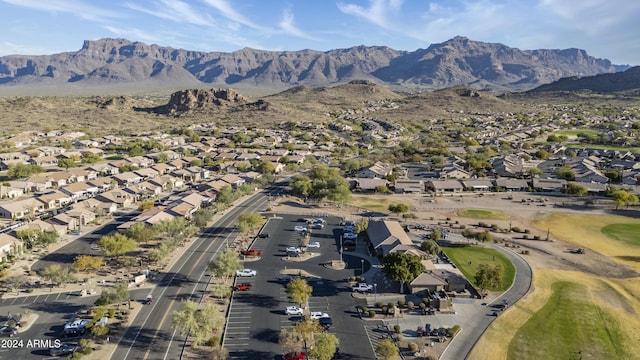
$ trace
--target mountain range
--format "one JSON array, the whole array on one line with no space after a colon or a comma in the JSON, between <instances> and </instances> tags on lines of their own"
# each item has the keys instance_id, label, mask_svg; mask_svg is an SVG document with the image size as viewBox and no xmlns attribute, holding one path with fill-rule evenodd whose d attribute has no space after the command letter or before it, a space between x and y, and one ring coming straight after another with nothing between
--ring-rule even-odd
<instances>
[{"instance_id":1,"label":"mountain range","mask_svg":"<svg viewBox=\"0 0 640 360\"><path fill-rule=\"evenodd\" d=\"M266 51L247 48L229 53L192 51L109 38L85 42L79 51L37 56L15 55L0 57L0 93L18 95L49 90L56 94L77 92L83 94L113 92L128 90L140 92L149 91L173 91L186 88L219 87L250 88L278 91L300 85L323 86L342 84L354 80L368 80L398 90L432 90L462 85L478 89L504 91L525 91L568 77L582 77L627 70L629 66L612 64L609 60L594 58L581 49L554 49L521 50L496 43L479 42L458 36L445 42L414 51L401 51L382 46L363 46L325 51L306 50L294 51Z\"/></svg>"}]
</instances>

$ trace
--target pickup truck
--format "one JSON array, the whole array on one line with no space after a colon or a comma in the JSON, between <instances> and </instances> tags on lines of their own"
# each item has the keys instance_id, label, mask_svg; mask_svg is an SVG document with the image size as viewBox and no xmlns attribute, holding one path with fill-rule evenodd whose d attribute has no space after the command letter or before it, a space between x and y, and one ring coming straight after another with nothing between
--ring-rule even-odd
<instances>
[{"instance_id":1,"label":"pickup truck","mask_svg":"<svg viewBox=\"0 0 640 360\"><path fill-rule=\"evenodd\" d=\"M352 287L352 291L355 292L369 292L373 290L373 286L365 283L359 283Z\"/></svg>"}]
</instances>

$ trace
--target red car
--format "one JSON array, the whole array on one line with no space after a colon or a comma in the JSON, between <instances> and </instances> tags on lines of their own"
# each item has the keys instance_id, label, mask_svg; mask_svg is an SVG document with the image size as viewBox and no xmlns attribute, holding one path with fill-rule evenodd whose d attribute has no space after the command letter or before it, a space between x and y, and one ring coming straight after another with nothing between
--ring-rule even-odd
<instances>
[{"instance_id":1,"label":"red car","mask_svg":"<svg viewBox=\"0 0 640 360\"><path fill-rule=\"evenodd\" d=\"M242 250L242 255L249 256L260 256L262 255L262 251L260 251L253 249L248 249L243 251Z\"/></svg>"},{"instance_id":2,"label":"red car","mask_svg":"<svg viewBox=\"0 0 640 360\"><path fill-rule=\"evenodd\" d=\"M249 283L240 283L242 284L237 284L234 288L234 290L239 291L246 291L250 289L252 285Z\"/></svg>"},{"instance_id":3,"label":"red car","mask_svg":"<svg viewBox=\"0 0 640 360\"><path fill-rule=\"evenodd\" d=\"M297 353L299 352L294 352L296 353L289 353L284 355L284 360L304 360L308 359L305 353L303 352Z\"/></svg>"}]
</instances>

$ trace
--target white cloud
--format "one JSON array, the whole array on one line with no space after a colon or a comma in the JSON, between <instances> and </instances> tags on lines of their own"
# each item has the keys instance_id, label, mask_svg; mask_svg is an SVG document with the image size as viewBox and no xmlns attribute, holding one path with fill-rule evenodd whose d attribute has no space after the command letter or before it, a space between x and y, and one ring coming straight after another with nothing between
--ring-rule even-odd
<instances>
[{"instance_id":1,"label":"white cloud","mask_svg":"<svg viewBox=\"0 0 640 360\"><path fill-rule=\"evenodd\" d=\"M64 51L37 47L32 47L24 45L17 44L10 42L5 41L0 43L0 56L13 55L38 55L58 53Z\"/></svg>"},{"instance_id":2,"label":"white cloud","mask_svg":"<svg viewBox=\"0 0 640 360\"><path fill-rule=\"evenodd\" d=\"M100 22L105 20L105 18L117 18L123 16L120 13L105 9L93 6L82 1L72 0L48 0L44 1L36 0L0 0L6 3L14 5L28 8L40 11L58 13L69 13L73 15L87 20Z\"/></svg>"},{"instance_id":3,"label":"white cloud","mask_svg":"<svg viewBox=\"0 0 640 360\"><path fill-rule=\"evenodd\" d=\"M370 6L367 8L359 5L339 3L337 5L339 10L346 14L356 16L383 28L390 28L391 25L388 19L388 16L391 9L399 9L402 3L402 0L370 0Z\"/></svg>"},{"instance_id":4,"label":"white cloud","mask_svg":"<svg viewBox=\"0 0 640 360\"><path fill-rule=\"evenodd\" d=\"M160 18L177 22L184 22L195 25L208 26L212 25L213 20L202 15L193 9L185 2L176 0L160 0L163 6L162 8L152 9L146 8L133 3L125 3L124 6L130 9L148 14Z\"/></svg>"},{"instance_id":5,"label":"white cloud","mask_svg":"<svg viewBox=\"0 0 640 360\"><path fill-rule=\"evenodd\" d=\"M279 24L280 29L281 29L286 33L300 38L317 41L317 39L310 35L306 33L295 25L294 16L290 9L285 9L283 12L283 17Z\"/></svg>"},{"instance_id":6,"label":"white cloud","mask_svg":"<svg viewBox=\"0 0 640 360\"><path fill-rule=\"evenodd\" d=\"M223 16L232 21L236 22L254 29L263 31L267 29L253 22L237 11L225 0L204 0L205 3L221 12Z\"/></svg>"}]
</instances>

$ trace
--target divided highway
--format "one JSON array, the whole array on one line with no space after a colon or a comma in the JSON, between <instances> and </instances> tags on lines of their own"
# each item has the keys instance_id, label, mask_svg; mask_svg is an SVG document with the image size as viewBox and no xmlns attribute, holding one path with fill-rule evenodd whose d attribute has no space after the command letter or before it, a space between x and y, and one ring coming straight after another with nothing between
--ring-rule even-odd
<instances>
[{"instance_id":1,"label":"divided highway","mask_svg":"<svg viewBox=\"0 0 640 360\"><path fill-rule=\"evenodd\" d=\"M261 192L249 198L242 203L232 208L217 221L214 226L208 228L195 240L171 269L158 279L158 285L150 292L154 299L153 303L142 308L130 325L110 357L112 359L151 360L180 359L185 339L172 326L172 312L179 309L181 300L191 299L197 301L201 298L209 280L207 265L214 257L222 249L235 237L235 229L239 215L244 212L262 210L268 202L267 194ZM141 301L145 298L135 299Z\"/></svg>"}]
</instances>

